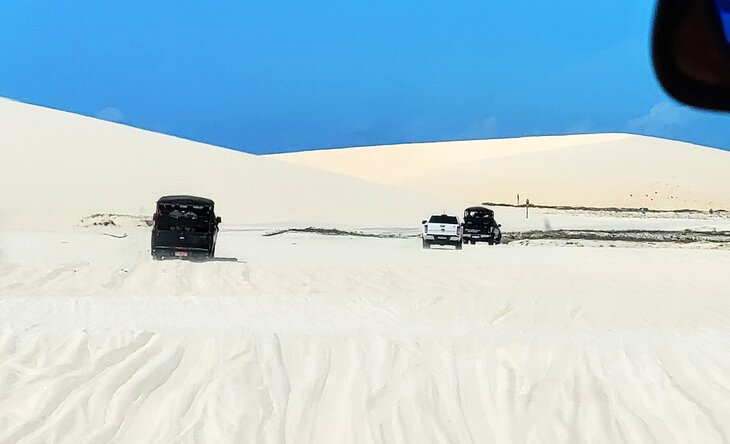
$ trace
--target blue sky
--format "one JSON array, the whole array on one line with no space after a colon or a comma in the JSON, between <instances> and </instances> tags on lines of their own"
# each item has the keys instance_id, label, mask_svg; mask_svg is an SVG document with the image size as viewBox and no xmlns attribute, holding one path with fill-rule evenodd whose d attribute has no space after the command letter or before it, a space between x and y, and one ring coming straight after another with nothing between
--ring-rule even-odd
<instances>
[{"instance_id":1,"label":"blue sky","mask_svg":"<svg viewBox=\"0 0 730 444\"><path fill-rule=\"evenodd\" d=\"M674 103L658 86L650 67L649 37L654 1L643 0L520 2L486 0L442 1L225 1L215 2L169 1L29 0L21 2L0 2L0 96L56 108L255 153L407 142L616 131L653 135L730 149L730 115L691 110Z\"/></svg>"}]
</instances>

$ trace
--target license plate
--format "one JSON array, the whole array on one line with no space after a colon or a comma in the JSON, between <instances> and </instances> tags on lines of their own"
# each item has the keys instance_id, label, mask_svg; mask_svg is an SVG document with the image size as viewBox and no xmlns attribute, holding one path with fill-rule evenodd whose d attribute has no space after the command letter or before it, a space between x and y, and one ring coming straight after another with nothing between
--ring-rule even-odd
<instances>
[{"instance_id":1,"label":"license plate","mask_svg":"<svg viewBox=\"0 0 730 444\"><path fill-rule=\"evenodd\" d=\"M179 251L175 251L177 252L174 252L174 256L179 257L186 257L188 256L188 252Z\"/></svg>"}]
</instances>

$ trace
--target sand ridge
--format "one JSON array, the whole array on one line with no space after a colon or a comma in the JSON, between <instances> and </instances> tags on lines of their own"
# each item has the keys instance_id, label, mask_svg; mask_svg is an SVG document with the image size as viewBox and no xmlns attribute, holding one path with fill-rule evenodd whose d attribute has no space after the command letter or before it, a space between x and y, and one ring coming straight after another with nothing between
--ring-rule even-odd
<instances>
[{"instance_id":1,"label":"sand ridge","mask_svg":"<svg viewBox=\"0 0 730 444\"><path fill-rule=\"evenodd\" d=\"M275 159L328 171L346 174L379 183L394 185L464 206L484 201L515 203L519 193L523 204L525 200L548 205L579 205L641 207L671 209L695 209L730 208L730 196L725 192L726 172L730 170L730 152L702 147L686 143L628 134L595 134L587 135L553 136L404 145L312 151L271 155Z\"/></svg>"},{"instance_id":2,"label":"sand ridge","mask_svg":"<svg viewBox=\"0 0 730 444\"><path fill-rule=\"evenodd\" d=\"M224 222L286 224L314 222L343 225L354 224L376 224L381 221L407 223L418 218L432 206L434 199L406 190L285 163L264 157L212 146L68 113L0 99L0 152L3 158L0 169L0 226L50 228L75 225L83 218L96 213L119 213L133 215L152 215L156 199L165 194L187 194L200 195L214 199Z\"/></svg>"}]
</instances>

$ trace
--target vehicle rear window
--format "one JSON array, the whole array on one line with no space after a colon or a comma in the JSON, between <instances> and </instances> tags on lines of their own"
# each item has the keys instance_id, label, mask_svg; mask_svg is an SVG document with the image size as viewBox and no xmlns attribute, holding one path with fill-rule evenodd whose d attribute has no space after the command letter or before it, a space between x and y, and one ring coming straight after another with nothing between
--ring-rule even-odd
<instances>
[{"instance_id":1,"label":"vehicle rear window","mask_svg":"<svg viewBox=\"0 0 730 444\"><path fill-rule=\"evenodd\" d=\"M429 223L450 224L458 224L458 220L455 216L439 215L434 215L429 219Z\"/></svg>"},{"instance_id":2,"label":"vehicle rear window","mask_svg":"<svg viewBox=\"0 0 730 444\"><path fill-rule=\"evenodd\" d=\"M205 233L211 231L211 210L210 206L189 204L160 204L158 207L158 213L155 222L155 228L159 230L168 231L181 231Z\"/></svg>"},{"instance_id":3,"label":"vehicle rear window","mask_svg":"<svg viewBox=\"0 0 730 444\"><path fill-rule=\"evenodd\" d=\"M169 216L176 219L190 219L194 220L200 218L207 218L210 214L210 207L201 205L171 204L163 204L159 206L159 213L166 216Z\"/></svg>"}]
</instances>

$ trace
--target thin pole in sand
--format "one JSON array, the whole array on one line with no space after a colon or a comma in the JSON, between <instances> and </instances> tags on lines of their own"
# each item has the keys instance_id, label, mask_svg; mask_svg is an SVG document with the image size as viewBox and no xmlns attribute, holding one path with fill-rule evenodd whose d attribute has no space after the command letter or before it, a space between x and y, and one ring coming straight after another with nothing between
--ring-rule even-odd
<instances>
[{"instance_id":1,"label":"thin pole in sand","mask_svg":"<svg viewBox=\"0 0 730 444\"><path fill-rule=\"evenodd\" d=\"M517 197L517 206L520 206L520 196L518 192Z\"/></svg>"},{"instance_id":2,"label":"thin pole in sand","mask_svg":"<svg viewBox=\"0 0 730 444\"><path fill-rule=\"evenodd\" d=\"M525 207L526 209L526 219L529 219L529 209L530 203L529 199L526 199Z\"/></svg>"}]
</instances>

